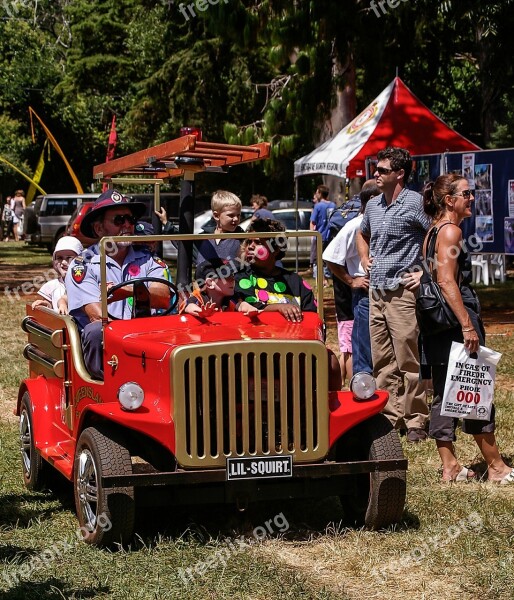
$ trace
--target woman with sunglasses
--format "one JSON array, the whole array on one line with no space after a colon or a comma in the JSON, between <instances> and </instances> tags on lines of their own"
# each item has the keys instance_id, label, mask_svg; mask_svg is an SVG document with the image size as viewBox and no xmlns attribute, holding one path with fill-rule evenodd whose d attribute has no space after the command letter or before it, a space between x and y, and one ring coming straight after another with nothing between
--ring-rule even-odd
<instances>
[{"instance_id":1,"label":"woman with sunglasses","mask_svg":"<svg viewBox=\"0 0 514 600\"><path fill-rule=\"evenodd\" d=\"M443 295L459 322L459 326L437 334L423 336L421 341L425 362L431 367L434 395L431 411L429 435L435 440L442 463L442 482L467 482L475 477L475 473L460 464L455 453L454 443L456 439L455 432L458 419L441 415L441 407L452 341L462 342L470 353L477 352L479 345L485 345L485 333L480 316L480 306L476 295L469 285L471 266L460 226L463 220L472 216L473 193L469 187L468 180L457 174L447 174L426 185L423 193L425 212L433 218L433 224L427 234L423 248L426 261L427 241L431 235L437 234L432 272L432 276L439 285ZM488 480L502 484L514 484L514 470L505 464L499 452L494 435L495 423L493 406L490 421L463 419L462 431L473 436L488 466Z\"/></svg>"}]
</instances>

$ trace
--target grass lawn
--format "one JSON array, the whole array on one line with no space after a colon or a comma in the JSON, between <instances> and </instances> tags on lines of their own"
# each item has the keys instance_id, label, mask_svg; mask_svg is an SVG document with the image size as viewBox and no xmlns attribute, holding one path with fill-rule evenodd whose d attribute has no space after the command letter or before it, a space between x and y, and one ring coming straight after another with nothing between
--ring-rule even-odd
<instances>
[{"instance_id":1,"label":"grass lawn","mask_svg":"<svg viewBox=\"0 0 514 600\"><path fill-rule=\"evenodd\" d=\"M374 532L344 527L342 508L336 498L317 502L290 501L261 504L242 514L230 507L139 510L137 532L131 547L110 551L94 549L79 541L71 484L57 479L51 492L31 493L22 484L16 421L11 416L20 380L26 376L26 361L20 356L26 339L19 326L24 313L23 302L11 302L3 293L0 297L1 342L0 349L0 600L97 599L201 599L274 600L303 598L317 600L412 599L475 600L482 598L507 600L514 597L514 486L502 488L481 482L458 485L444 485L439 482L439 462L433 441L404 447L409 462L407 504L402 523L385 531ZM487 345L503 353L498 372L496 400L497 408L498 441L505 458L514 465L514 416L513 407L514 350L512 346L513 324L489 336ZM0 244L0 269L9 264L49 266L47 251L25 251L22 244ZM457 446L463 464L473 464L482 474L486 470L473 443L460 433ZM493 307L512 306L512 280L506 288L495 288ZM267 520L269 524L266 538L257 540ZM485 306L492 291L480 290Z\"/></svg>"}]
</instances>

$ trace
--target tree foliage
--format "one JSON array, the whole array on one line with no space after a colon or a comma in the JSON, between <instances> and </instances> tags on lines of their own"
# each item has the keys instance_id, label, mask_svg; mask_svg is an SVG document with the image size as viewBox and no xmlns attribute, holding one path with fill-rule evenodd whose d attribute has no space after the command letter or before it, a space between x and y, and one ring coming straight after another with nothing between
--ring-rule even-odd
<instances>
[{"instance_id":1,"label":"tree foliage","mask_svg":"<svg viewBox=\"0 0 514 600\"><path fill-rule=\"evenodd\" d=\"M18 166L34 167L45 136L36 126L36 144L32 143L27 108L32 105L53 132L84 184L90 183L93 164L104 161L111 116L116 113L119 139L117 156L176 137L182 125L202 126L206 140L248 144L263 140L272 142L272 159L265 164L242 170L236 185L244 192L259 191L275 197L292 192L292 161L334 134L389 83L397 72L421 100L458 131L483 146L512 146L514 76L512 62L514 39L510 34L514 19L513 0L413 0L382 10L368 0L222 0L216 4L146 0L41 0L19 3L0 22L0 153ZM68 176L56 157L42 181L52 192L71 188ZM16 178L2 167L1 191L15 187Z\"/></svg>"}]
</instances>

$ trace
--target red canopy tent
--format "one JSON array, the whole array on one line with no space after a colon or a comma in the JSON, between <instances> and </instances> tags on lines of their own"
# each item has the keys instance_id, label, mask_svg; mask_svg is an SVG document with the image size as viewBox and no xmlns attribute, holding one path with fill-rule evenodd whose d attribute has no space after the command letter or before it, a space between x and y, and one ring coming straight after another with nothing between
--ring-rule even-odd
<instances>
[{"instance_id":1,"label":"red canopy tent","mask_svg":"<svg viewBox=\"0 0 514 600\"><path fill-rule=\"evenodd\" d=\"M295 177L311 174L324 174L350 178L365 176L365 158L376 156L379 150L389 145L399 146L408 149L412 155L422 155L455 151L473 151L481 149L448 126L422 103L403 82L400 78L396 77L393 81L368 107L340 132L308 155L301 158L295 162Z\"/></svg>"}]
</instances>

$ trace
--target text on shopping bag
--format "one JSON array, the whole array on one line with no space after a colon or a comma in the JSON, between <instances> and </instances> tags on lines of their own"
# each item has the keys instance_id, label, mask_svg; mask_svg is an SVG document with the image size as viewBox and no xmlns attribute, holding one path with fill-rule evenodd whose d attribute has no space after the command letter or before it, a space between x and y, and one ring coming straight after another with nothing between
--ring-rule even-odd
<instances>
[{"instance_id":1,"label":"text on shopping bag","mask_svg":"<svg viewBox=\"0 0 514 600\"><path fill-rule=\"evenodd\" d=\"M459 418L490 420L494 391L494 383L496 372L496 366L502 355L486 347L480 347L476 358L471 358L464 345L453 341L449 358L449 362L441 411L441 415Z\"/></svg>"}]
</instances>

